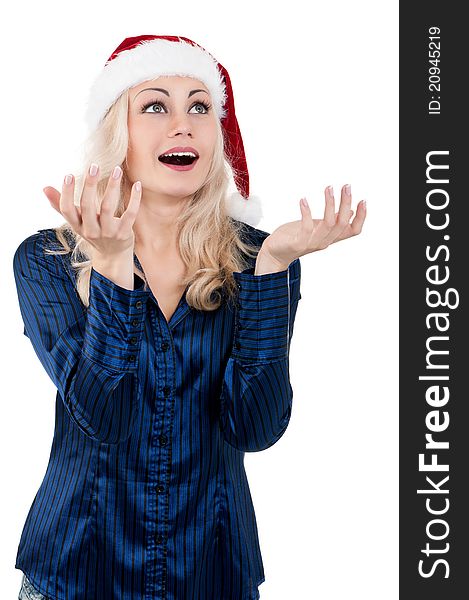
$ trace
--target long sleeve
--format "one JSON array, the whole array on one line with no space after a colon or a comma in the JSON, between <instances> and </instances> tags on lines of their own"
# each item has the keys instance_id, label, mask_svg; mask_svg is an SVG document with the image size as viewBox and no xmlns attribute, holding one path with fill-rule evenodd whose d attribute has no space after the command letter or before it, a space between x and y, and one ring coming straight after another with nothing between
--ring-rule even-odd
<instances>
[{"instance_id":1,"label":"long sleeve","mask_svg":"<svg viewBox=\"0 0 469 600\"><path fill-rule=\"evenodd\" d=\"M24 334L29 338L40 361L59 393L72 420L85 434L102 443L115 444L128 438L137 412L139 389L137 374L139 355L143 336L148 290L143 290L143 281L135 275L137 289L128 290L116 284L92 268L90 280L90 305L86 308L80 300L71 275L66 271L62 256L44 254L46 230L42 230L23 241L16 250L13 260L13 268L21 314L24 324Z\"/></svg>"},{"instance_id":2,"label":"long sleeve","mask_svg":"<svg viewBox=\"0 0 469 600\"><path fill-rule=\"evenodd\" d=\"M254 276L254 267L233 274L238 286L239 293L235 317L235 328L233 348L226 367L222 384L220 421L225 440L240 451L250 452L263 450L275 444L285 431L291 416L293 392L289 376L289 350L300 293L301 268L299 259L295 259L285 271Z\"/></svg>"}]
</instances>

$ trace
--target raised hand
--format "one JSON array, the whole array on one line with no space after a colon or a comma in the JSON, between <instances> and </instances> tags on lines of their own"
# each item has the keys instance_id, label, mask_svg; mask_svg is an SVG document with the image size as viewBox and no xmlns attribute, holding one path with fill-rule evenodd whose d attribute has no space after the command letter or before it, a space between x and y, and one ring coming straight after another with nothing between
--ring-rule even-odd
<instances>
[{"instance_id":1,"label":"raised hand","mask_svg":"<svg viewBox=\"0 0 469 600\"><path fill-rule=\"evenodd\" d=\"M133 252L135 237L133 227L140 206L141 194L141 182L134 182L127 208L120 218L114 216L120 198L120 183L122 172L121 168L117 166L108 181L105 193L99 209L98 208L97 190L99 166L92 164L86 177L79 208L74 203L74 192L75 180L73 175L69 184L64 177L62 193L50 186L44 187L44 192L53 208L58 211L77 233L89 242L95 251L93 255L104 259L111 260Z\"/></svg>"},{"instance_id":2,"label":"raised hand","mask_svg":"<svg viewBox=\"0 0 469 600\"><path fill-rule=\"evenodd\" d=\"M292 261L306 254L325 249L331 244L357 235L361 233L366 214L365 201L359 202L357 213L350 224L350 220L354 212L351 208L351 195L350 186L342 186L340 207L338 213L335 212L335 205L332 187L328 186L325 190L325 207L323 219L313 219L309 205L300 200L301 220L286 223L274 230L264 241L261 249L264 256L268 256L273 262L286 268Z\"/></svg>"}]
</instances>

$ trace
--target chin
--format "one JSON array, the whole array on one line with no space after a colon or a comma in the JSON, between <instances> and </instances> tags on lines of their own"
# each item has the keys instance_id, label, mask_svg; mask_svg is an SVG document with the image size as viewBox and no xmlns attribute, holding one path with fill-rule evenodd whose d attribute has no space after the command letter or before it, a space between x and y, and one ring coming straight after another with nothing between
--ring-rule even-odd
<instances>
[{"instance_id":1,"label":"chin","mask_svg":"<svg viewBox=\"0 0 469 600\"><path fill-rule=\"evenodd\" d=\"M177 198L182 198L193 195L200 189L200 185L180 186L173 186L170 185L157 189L152 190L156 193L161 193L165 195L170 196Z\"/></svg>"}]
</instances>

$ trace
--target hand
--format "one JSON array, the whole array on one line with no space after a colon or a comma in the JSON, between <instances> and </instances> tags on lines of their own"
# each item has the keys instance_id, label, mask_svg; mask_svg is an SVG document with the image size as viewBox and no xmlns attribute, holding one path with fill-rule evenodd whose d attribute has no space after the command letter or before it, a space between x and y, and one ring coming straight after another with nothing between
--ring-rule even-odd
<instances>
[{"instance_id":1,"label":"hand","mask_svg":"<svg viewBox=\"0 0 469 600\"><path fill-rule=\"evenodd\" d=\"M366 209L363 199L358 205L358 209L353 221L348 223L354 212L351 208L351 194L346 194L346 186L342 187L340 208L336 214L332 189L329 185L325 191L326 204L324 214L324 219L312 219L310 206L304 206L300 201L300 208L302 216L302 220L285 223L272 232L264 241L260 252L277 264L287 268L292 261L306 254L325 249L331 244L359 234L361 232L366 215Z\"/></svg>"},{"instance_id":2,"label":"hand","mask_svg":"<svg viewBox=\"0 0 469 600\"><path fill-rule=\"evenodd\" d=\"M141 192L137 191L135 183L132 187L130 198L127 208L121 217L113 217L118 205L120 194L120 183L122 172L119 166L119 174L117 180L110 176L105 193L98 213L97 189L99 168L96 175L87 174L81 198L79 208L74 203L74 192L75 180L73 176L70 184L63 183L61 195L55 188L48 186L43 190L53 208L59 212L62 216L80 236L87 240L96 251L97 256L105 258L118 257L126 253L133 252L135 239L133 227L140 205Z\"/></svg>"}]
</instances>

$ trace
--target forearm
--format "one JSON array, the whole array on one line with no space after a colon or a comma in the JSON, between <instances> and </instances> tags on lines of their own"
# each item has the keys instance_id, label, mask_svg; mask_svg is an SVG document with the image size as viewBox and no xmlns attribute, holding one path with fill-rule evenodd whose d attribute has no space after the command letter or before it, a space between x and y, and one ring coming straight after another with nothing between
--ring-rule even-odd
<instances>
[{"instance_id":1,"label":"forearm","mask_svg":"<svg viewBox=\"0 0 469 600\"><path fill-rule=\"evenodd\" d=\"M30 340L39 359L60 394L71 417L86 434L101 442L115 444L128 438L134 422L140 389L138 378L139 358L144 336L146 305L150 292L142 287L130 290L114 282L97 270L91 269L88 307L84 306L77 292L75 282L64 270L62 256L45 254L47 234L45 230L32 235L20 244L14 255L13 269L25 334Z\"/></svg>"},{"instance_id":2,"label":"forearm","mask_svg":"<svg viewBox=\"0 0 469 600\"><path fill-rule=\"evenodd\" d=\"M285 269L263 274L256 276L253 266L241 272L233 272L238 285L239 293L236 309L233 349L225 370L221 395L221 429L227 442L239 450L247 452L263 450L274 444L284 432L290 419L293 393L290 383L288 366L290 341L300 294L300 260L295 260Z\"/></svg>"}]
</instances>

